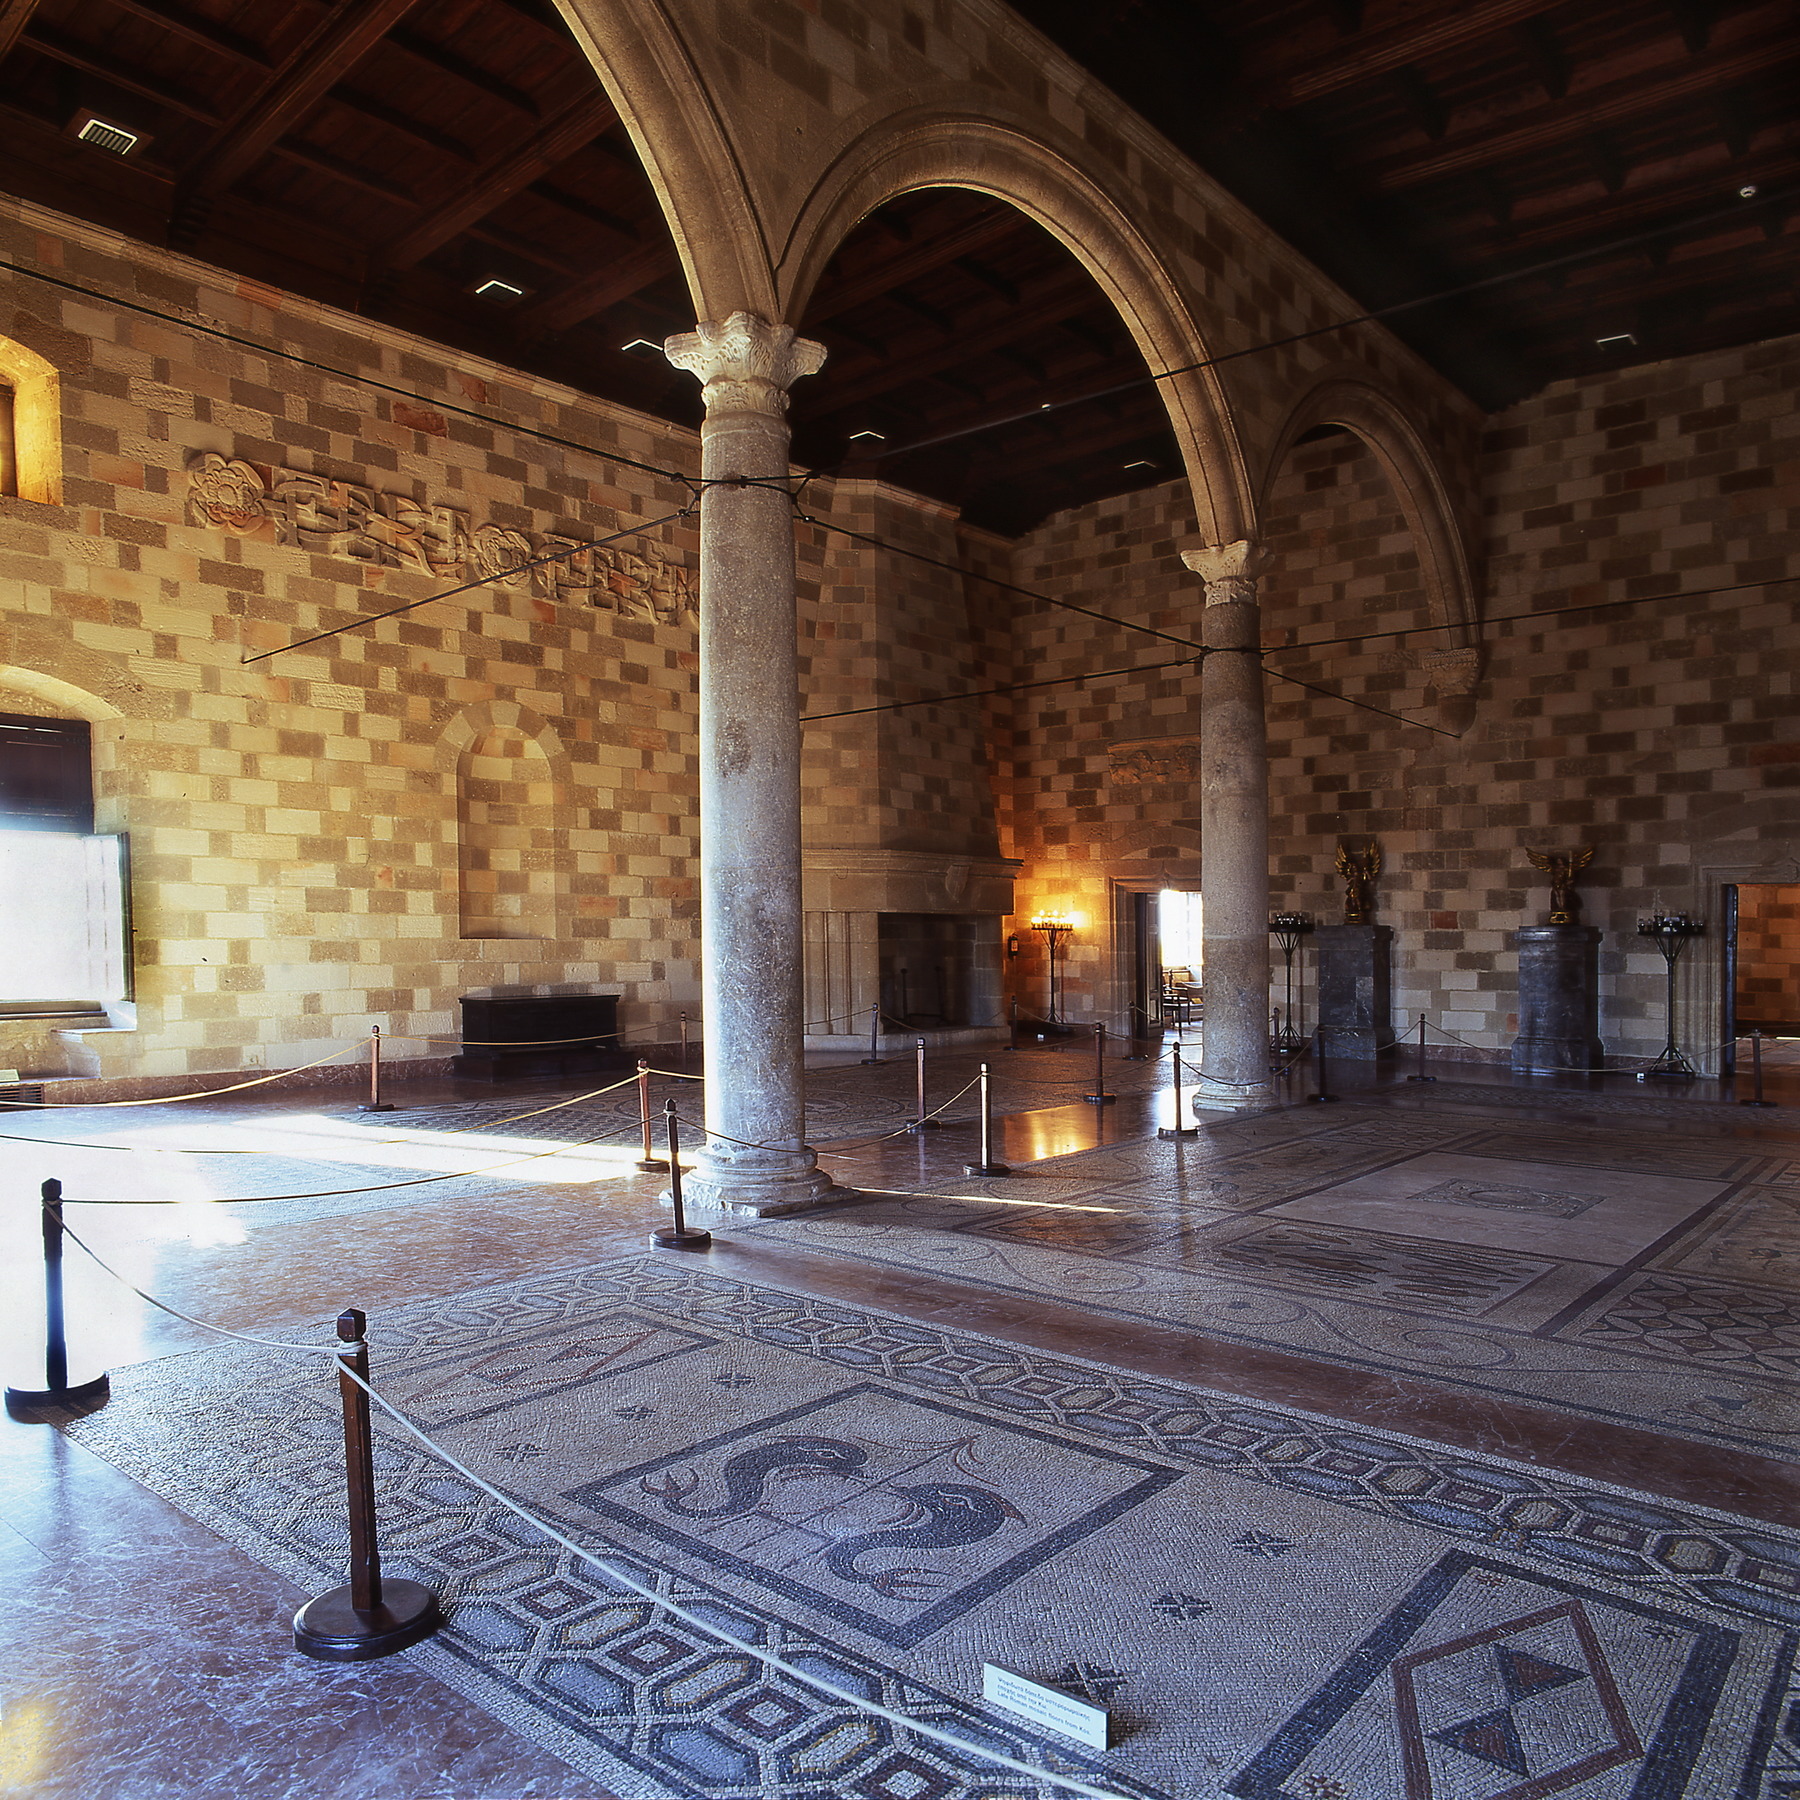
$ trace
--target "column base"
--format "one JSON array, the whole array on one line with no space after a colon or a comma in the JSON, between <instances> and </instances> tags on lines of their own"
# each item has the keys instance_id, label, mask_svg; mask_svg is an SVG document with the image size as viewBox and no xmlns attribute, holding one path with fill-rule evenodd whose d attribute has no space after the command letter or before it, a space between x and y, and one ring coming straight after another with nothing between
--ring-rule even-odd
<instances>
[{"instance_id":1,"label":"column base","mask_svg":"<svg viewBox=\"0 0 1800 1800\"><path fill-rule=\"evenodd\" d=\"M1184 1084L1184 1090L1191 1105L1197 1109L1209 1111L1250 1112L1271 1109L1280 1103L1271 1082L1260 1082L1251 1086L1221 1083L1201 1073L1194 1074L1191 1084Z\"/></svg>"},{"instance_id":2,"label":"column base","mask_svg":"<svg viewBox=\"0 0 1800 1800\"><path fill-rule=\"evenodd\" d=\"M853 1197L856 1191L836 1184L828 1174L816 1166L810 1151L787 1157L774 1164L730 1161L703 1156L683 1178L683 1203L687 1209L707 1209L756 1217L779 1217ZM666 1205L670 1199L666 1193L660 1197Z\"/></svg>"}]
</instances>

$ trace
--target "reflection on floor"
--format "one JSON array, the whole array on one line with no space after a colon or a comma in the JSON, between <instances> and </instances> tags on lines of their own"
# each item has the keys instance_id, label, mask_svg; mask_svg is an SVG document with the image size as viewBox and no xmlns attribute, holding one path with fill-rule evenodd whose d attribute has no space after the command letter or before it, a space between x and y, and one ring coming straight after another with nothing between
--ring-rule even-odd
<instances>
[{"instance_id":1,"label":"reflection on floor","mask_svg":"<svg viewBox=\"0 0 1800 1800\"><path fill-rule=\"evenodd\" d=\"M1014 1380L985 1375L954 1398L994 1461L949 1473L876 1468L881 1503L860 1499L832 1540L911 1525L901 1488L1019 1489L1017 1511L931 1577L968 1573L944 1622L902 1647L942 1593L898 1591L868 1605L889 1550L773 1601L761 1576L762 1605L796 1630L850 1632L872 1667L914 1671L943 1706L964 1705L957 1647L1071 1596L1110 1595L1084 1637L1064 1618L1031 1651L1066 1683L1144 1709L1124 1765L1148 1793L1381 1796L1369 1745L1384 1729L1439 1771L1443 1792L1625 1795L1654 1766L1664 1794L1766 1800L1800 1785L1800 1746L1782 1735L1777 1624L1800 1621L1800 1555L1790 1535L1799 1336L1790 1270L1800 1256L1800 1110L1738 1110L1718 1085L1528 1082L1477 1066L1442 1067L1437 1087L1345 1081L1343 1106L1211 1118L1195 1140L1157 1141L1164 1071L1113 1064L1107 1086L1123 1096L1101 1110L1069 1100L1090 1085L1083 1051L994 1053L1009 1070L1001 1152L1012 1179L970 1180L969 1126L837 1144L827 1161L864 1197L806 1219L727 1224L710 1256L675 1276L642 1256L656 1180L631 1171L630 1095L520 1119L555 1096L414 1094L428 1104L373 1118L345 1102L22 1115L8 1124L14 1193L51 1174L84 1201L167 1199L166 1207L70 1207L71 1222L117 1269L203 1318L287 1336L354 1303L370 1310L378 1357L386 1314L396 1371L416 1309L468 1291L633 1258L632 1304L726 1345L749 1330L751 1295L797 1296L831 1314L844 1345L878 1338L880 1314L945 1346L936 1358L1040 1358ZM285 1648L307 1559L274 1557L284 1579L83 1448L83 1434L226 1531L199 1448L204 1410L143 1405L217 1363L176 1355L217 1341L122 1294L77 1254L69 1264L79 1357L122 1372L119 1400L73 1434L9 1423L0 1542L13 1594L0 1720L0 1790L60 1797L230 1794L502 1797L819 1792L832 1778L645 1756L602 1779L546 1749L542 1711L511 1710L483 1690L504 1726L430 1674L424 1652L348 1671L307 1663ZM614 1409L591 1445L576 1411L550 1441L585 1483L543 1475L546 1459L506 1458L509 1482L547 1505L585 1508L583 1527L698 1580L712 1531L668 1528L681 1506L717 1505L718 1480L766 1408L749 1385L677 1386L677 1368L776 1382L807 1420L763 1430L850 1444L876 1461L927 1435L904 1409L837 1417L820 1376L777 1373L773 1339L636 1374L640 1407L685 1391L708 1395L729 1441L703 1454ZM1155 1502L1159 1541L1191 1545L1166 1569L1120 1561L1144 1536L1088 1532L978 1601L968 1597L1010 1532L1044 1535L1099 1478L1096 1423L1156 1470L1199 1467L1262 1483L1213 1539L1181 1496L1225 1476L1187 1474ZM1084 1358L1118 1372L1115 1409L1096 1402L1056 1426L1060 1474L1048 1479L1006 1446L1005 1395L1060 1376L1042 1358ZM1558 1575L1531 1538L1530 1484L1566 1473L1654 1495L1558 1535L1573 1546ZM816 1116L852 1132L894 1131L912 1110L910 1066L822 1070ZM10 1378L35 1383L28 1358L35 1217L21 1206L6 1214ZM1264 1705L1195 1734L1194 1668L1236 1668ZM978 1790L934 1767L857 1763L855 1792L903 1799ZM1380 1475L1427 1439L1470 1453L1425 1513L1403 1478ZM1214 1421L1198 1436L1142 1436L1155 1410L1198 1401L1160 1383L1199 1383ZM1413 1507L1403 1531L1330 1497L1330 1483L1391 1481L1381 1507ZM793 1747L773 1700L732 1724L732 1742ZM1645 1735L1680 1693L1684 1717L1720 1721L1677 1742ZM875 1373L917 1409L927 1391L905 1356ZM1360 1435L1329 1445L1283 1410L1353 1422ZM262 1450L248 1426L215 1439L227 1467ZM934 1064L932 1104L973 1073L968 1058ZM1334 1587L1329 1544L1354 1549L1361 1589ZM1800 1100L1800 1072L1771 1068L1770 1097ZM743 1697L681 1703L700 1721Z\"/></svg>"}]
</instances>

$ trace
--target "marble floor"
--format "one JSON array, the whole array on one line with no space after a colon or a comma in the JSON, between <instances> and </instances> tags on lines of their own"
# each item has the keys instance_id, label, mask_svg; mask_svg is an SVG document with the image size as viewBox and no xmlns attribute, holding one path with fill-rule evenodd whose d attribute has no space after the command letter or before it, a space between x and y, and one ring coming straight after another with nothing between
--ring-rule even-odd
<instances>
[{"instance_id":1,"label":"marble floor","mask_svg":"<svg viewBox=\"0 0 1800 1800\"><path fill-rule=\"evenodd\" d=\"M819 1066L811 1084L825 1163L856 1196L803 1220L718 1223L711 1272L1368 1426L1776 1524L1794 1519L1800 1347L1800 1068L1770 1066L1767 1111L1738 1107L1748 1084L1519 1079L1487 1065L1433 1064L1434 1084L1407 1083L1410 1068L1332 1071L1338 1106L1313 1106L1304 1068L1281 1109L1249 1119L1202 1113L1195 1138L1158 1139L1171 1117L1166 1063L1109 1064L1113 1105L1090 1106L1091 1054L1083 1044L993 1053L1004 1179L971 1179L970 1056L933 1059L930 1099L949 1123L911 1135L912 1067ZM629 1093L519 1118L572 1092L472 1089L402 1089L396 1114L359 1114L350 1095L18 1114L8 1121L4 1355L8 1380L34 1387L36 1185L62 1179L74 1229L123 1276L175 1308L236 1330L290 1335L352 1304L369 1312L377 1360L384 1309L641 1252L659 1222L658 1178L638 1173ZM599 1787L402 1658L344 1669L305 1661L287 1647L286 1620L304 1593L52 1427L5 1420L0 1541L9 1598L0 1689L0 1793L63 1796L429 1796L471 1800L604 1795ZM68 1265L75 1379L204 1347L208 1333L142 1303L73 1250Z\"/></svg>"}]
</instances>

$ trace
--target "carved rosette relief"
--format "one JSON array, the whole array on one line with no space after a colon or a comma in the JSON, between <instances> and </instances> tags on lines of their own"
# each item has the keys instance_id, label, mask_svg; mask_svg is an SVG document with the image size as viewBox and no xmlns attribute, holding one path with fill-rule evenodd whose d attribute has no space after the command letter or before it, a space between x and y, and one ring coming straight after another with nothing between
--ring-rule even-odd
<instances>
[{"instance_id":1,"label":"carved rosette relief","mask_svg":"<svg viewBox=\"0 0 1800 1800\"><path fill-rule=\"evenodd\" d=\"M817 372L826 360L825 346L799 337L791 326L767 322L745 311L732 313L724 322L702 321L695 332L673 336L664 342L665 355L674 366L696 375L702 383L704 402L709 412L748 411L782 415L788 404L787 388L799 377Z\"/></svg>"},{"instance_id":2,"label":"carved rosette relief","mask_svg":"<svg viewBox=\"0 0 1800 1800\"><path fill-rule=\"evenodd\" d=\"M468 514L446 506L302 471L266 467L205 452L189 463L188 522L245 537L443 579L472 579L532 592L546 598L672 623L697 614L697 577L675 553L651 541L641 553L618 545L590 545L562 536L529 533L492 523L471 526ZM568 554L528 570L521 564L560 551Z\"/></svg>"}]
</instances>

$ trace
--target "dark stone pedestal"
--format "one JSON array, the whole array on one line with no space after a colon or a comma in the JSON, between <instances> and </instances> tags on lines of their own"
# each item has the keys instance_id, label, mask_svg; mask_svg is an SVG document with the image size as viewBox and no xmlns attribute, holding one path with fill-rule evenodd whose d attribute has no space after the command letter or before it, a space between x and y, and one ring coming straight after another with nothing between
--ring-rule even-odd
<instances>
[{"instance_id":1,"label":"dark stone pedestal","mask_svg":"<svg viewBox=\"0 0 1800 1800\"><path fill-rule=\"evenodd\" d=\"M1602 934L1598 927L1571 924L1527 926L1513 934L1519 957L1518 1034L1511 1051L1511 1067L1524 1072L1600 1068L1605 1051L1598 1034L1598 947Z\"/></svg>"},{"instance_id":2,"label":"dark stone pedestal","mask_svg":"<svg viewBox=\"0 0 1800 1800\"><path fill-rule=\"evenodd\" d=\"M628 1066L631 1057L618 1046L617 995L465 996L461 997L463 1048L451 1061L452 1075L494 1081L528 1077L580 1075Z\"/></svg>"},{"instance_id":3,"label":"dark stone pedestal","mask_svg":"<svg viewBox=\"0 0 1800 1800\"><path fill-rule=\"evenodd\" d=\"M1395 1039L1391 1021L1391 962L1392 928L1372 924L1321 925L1315 930L1318 982L1317 1018L1328 1056L1371 1060L1392 1049Z\"/></svg>"}]
</instances>

